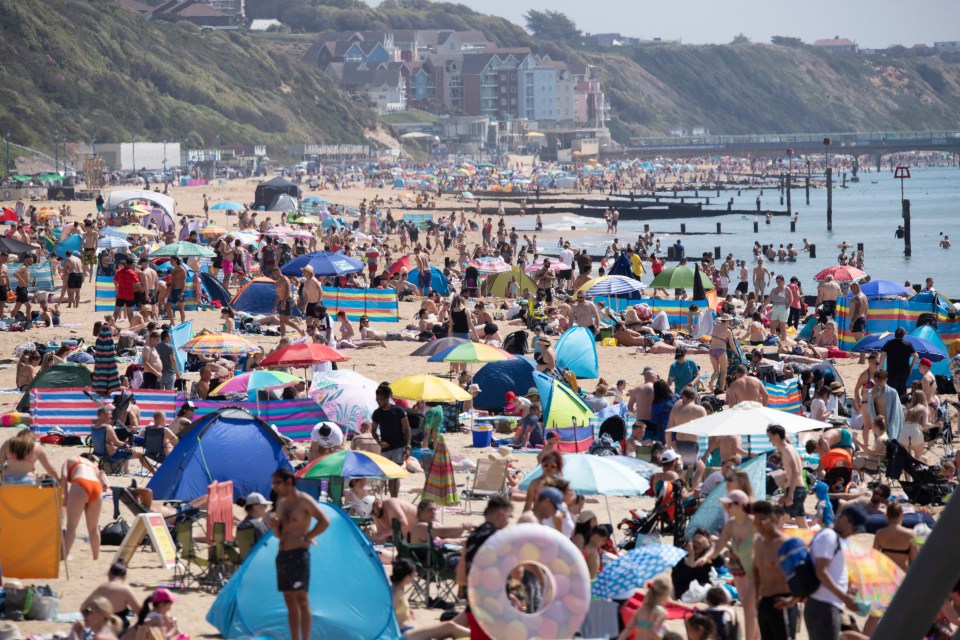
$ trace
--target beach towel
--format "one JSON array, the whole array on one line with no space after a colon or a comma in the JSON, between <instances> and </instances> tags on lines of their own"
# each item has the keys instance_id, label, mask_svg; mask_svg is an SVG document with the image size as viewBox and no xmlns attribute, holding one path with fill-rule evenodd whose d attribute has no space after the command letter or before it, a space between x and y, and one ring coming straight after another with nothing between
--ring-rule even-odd
<instances>
[{"instance_id":1,"label":"beach towel","mask_svg":"<svg viewBox=\"0 0 960 640\"><path fill-rule=\"evenodd\" d=\"M903 408L897 391L889 385L884 385L887 425L886 430L889 438L893 440L898 438L903 425L904 417ZM868 397L867 408L871 423L871 425L876 417L876 413L874 403L874 395L877 391L879 387L874 387L868 391Z\"/></svg>"}]
</instances>

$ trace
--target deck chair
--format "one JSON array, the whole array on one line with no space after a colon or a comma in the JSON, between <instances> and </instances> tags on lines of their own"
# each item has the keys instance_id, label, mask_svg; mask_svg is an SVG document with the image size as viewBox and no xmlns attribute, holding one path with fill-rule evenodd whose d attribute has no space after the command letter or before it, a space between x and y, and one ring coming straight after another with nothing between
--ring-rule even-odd
<instances>
[{"instance_id":1,"label":"deck chair","mask_svg":"<svg viewBox=\"0 0 960 640\"><path fill-rule=\"evenodd\" d=\"M107 452L106 441L106 428L92 430L90 438L92 455L97 459L98 468L102 470L108 475L113 475L118 476L124 474L124 465L129 458L119 458L110 456Z\"/></svg>"},{"instance_id":2,"label":"deck chair","mask_svg":"<svg viewBox=\"0 0 960 640\"><path fill-rule=\"evenodd\" d=\"M165 434L163 429L155 428L148 428L144 430L144 458L157 463L162 463L166 456L165 452L164 439Z\"/></svg>"},{"instance_id":3,"label":"deck chair","mask_svg":"<svg viewBox=\"0 0 960 640\"><path fill-rule=\"evenodd\" d=\"M472 514L471 501L476 500L485 500L494 495L507 495L507 482L508 462L504 460L493 460L481 458L477 461L477 465L472 488L464 489L461 495L466 504L468 514Z\"/></svg>"},{"instance_id":4,"label":"deck chair","mask_svg":"<svg viewBox=\"0 0 960 640\"><path fill-rule=\"evenodd\" d=\"M396 551L395 559L407 558L412 562L417 570L409 592L408 597L411 605L421 606L425 607L429 601L429 574L425 560L428 556L431 543L417 545L409 543L402 533L399 521L395 519L392 521L393 539L393 544Z\"/></svg>"},{"instance_id":5,"label":"deck chair","mask_svg":"<svg viewBox=\"0 0 960 640\"><path fill-rule=\"evenodd\" d=\"M241 563L247 558L255 543L256 531L252 528L237 529L235 537L235 546Z\"/></svg>"},{"instance_id":6,"label":"deck chair","mask_svg":"<svg viewBox=\"0 0 960 640\"><path fill-rule=\"evenodd\" d=\"M174 525L174 539L179 551L172 581L175 586L182 589L193 588L203 586L208 562L201 556L193 536L193 520L181 520Z\"/></svg>"},{"instance_id":7,"label":"deck chair","mask_svg":"<svg viewBox=\"0 0 960 640\"><path fill-rule=\"evenodd\" d=\"M212 542L208 547L207 569L201 580L202 587L213 594L217 594L229 580L240 564L240 555L235 543L227 541L228 532L232 536L232 523L215 522L208 530L208 536L212 536Z\"/></svg>"},{"instance_id":8,"label":"deck chair","mask_svg":"<svg viewBox=\"0 0 960 640\"><path fill-rule=\"evenodd\" d=\"M427 583L427 594L429 595L432 584L437 584L436 599L429 602L433 605L437 600L455 603L458 599L459 586L456 581L456 569L449 566L447 562L448 555L439 550L432 544L428 544L427 568L428 572ZM428 524L428 540L434 540L432 524Z\"/></svg>"}]
</instances>

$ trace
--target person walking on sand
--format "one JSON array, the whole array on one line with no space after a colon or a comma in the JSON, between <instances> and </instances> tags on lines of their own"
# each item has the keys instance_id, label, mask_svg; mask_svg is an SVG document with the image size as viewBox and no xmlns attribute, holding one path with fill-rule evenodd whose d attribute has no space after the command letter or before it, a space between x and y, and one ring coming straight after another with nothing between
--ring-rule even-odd
<instances>
[{"instance_id":1,"label":"person walking on sand","mask_svg":"<svg viewBox=\"0 0 960 640\"><path fill-rule=\"evenodd\" d=\"M29 274L29 268L33 263L33 259L31 255L24 255L22 264L14 273L16 284L15 290L16 300L15 304L11 312L11 317L16 318L22 304L24 307L25 318L29 321L31 317L31 305L29 299L28 288L30 279Z\"/></svg>"},{"instance_id":2,"label":"person walking on sand","mask_svg":"<svg viewBox=\"0 0 960 640\"><path fill-rule=\"evenodd\" d=\"M851 329L854 335L855 341L858 342L866 335L867 327L867 316L869 307L866 295L862 293L861 289L858 283L852 283L850 289L852 296L850 303L850 307L849 316L851 324ZM862 365L865 364L866 352L861 352L858 364Z\"/></svg>"},{"instance_id":3,"label":"person walking on sand","mask_svg":"<svg viewBox=\"0 0 960 640\"><path fill-rule=\"evenodd\" d=\"M179 257L171 257L170 262L173 266L170 277L170 292L167 297L166 304L166 312L167 316L171 322L175 322L174 309L179 311L181 324L186 322L185 309L185 293L187 274L186 270L183 266Z\"/></svg>"},{"instance_id":4,"label":"person walking on sand","mask_svg":"<svg viewBox=\"0 0 960 640\"><path fill-rule=\"evenodd\" d=\"M797 451L791 444L784 428L780 425L769 425L766 430L768 438L781 457L785 475L786 489L780 500L786 511L787 515L793 518L797 527L802 528L807 528L804 506L804 501L807 495L807 489L803 479L803 471L802 462Z\"/></svg>"},{"instance_id":5,"label":"person walking on sand","mask_svg":"<svg viewBox=\"0 0 960 640\"><path fill-rule=\"evenodd\" d=\"M312 617L308 594L310 575L310 546L316 544L314 540L328 528L330 521L313 498L296 489L294 472L285 466L276 470L272 476L272 488L277 493L276 511L271 520L271 527L280 542L276 563L278 589L282 594L288 610L288 620L291 640L310 640ZM311 519L316 520L316 524L311 528Z\"/></svg>"}]
</instances>

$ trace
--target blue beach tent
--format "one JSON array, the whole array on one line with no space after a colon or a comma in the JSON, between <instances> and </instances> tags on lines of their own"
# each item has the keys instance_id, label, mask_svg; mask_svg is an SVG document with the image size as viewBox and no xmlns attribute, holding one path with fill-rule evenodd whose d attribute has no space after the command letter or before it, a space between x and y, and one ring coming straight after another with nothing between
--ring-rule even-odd
<instances>
[{"instance_id":1,"label":"blue beach tent","mask_svg":"<svg viewBox=\"0 0 960 640\"><path fill-rule=\"evenodd\" d=\"M442 296L448 296L450 293L449 281L438 267L431 266L431 288ZM419 286L418 282L419 274L419 269L414 269L408 273L408 281L416 286Z\"/></svg>"},{"instance_id":2,"label":"blue beach tent","mask_svg":"<svg viewBox=\"0 0 960 640\"><path fill-rule=\"evenodd\" d=\"M180 440L147 485L157 500L177 500L187 502L206 494L208 485L215 481L233 481L234 500L253 492L269 495L271 488L271 474L282 466L293 469L283 449L283 443L279 435L264 422L246 410L238 407L226 407L209 414L193 424L187 432L181 434Z\"/></svg>"},{"instance_id":3,"label":"blue beach tent","mask_svg":"<svg viewBox=\"0 0 960 640\"><path fill-rule=\"evenodd\" d=\"M474 400L474 407L485 410L500 411L505 407L505 395L509 390L518 395L525 395L528 390L535 386L533 375L536 365L532 359L527 357L517 357L513 359L489 363L480 368L472 380L480 387L481 391Z\"/></svg>"},{"instance_id":4,"label":"blue beach tent","mask_svg":"<svg viewBox=\"0 0 960 640\"><path fill-rule=\"evenodd\" d=\"M75 234L65 238L54 247L54 251L60 259L65 259L67 251L71 251L78 255L81 250L83 239L81 235Z\"/></svg>"},{"instance_id":5,"label":"blue beach tent","mask_svg":"<svg viewBox=\"0 0 960 640\"><path fill-rule=\"evenodd\" d=\"M599 377L599 367L596 340L593 334L589 329L582 327L573 327L562 334L556 345L556 356L558 368L571 370L579 379L595 379Z\"/></svg>"},{"instance_id":6,"label":"blue beach tent","mask_svg":"<svg viewBox=\"0 0 960 640\"><path fill-rule=\"evenodd\" d=\"M631 261L629 257L625 252L621 252L616 259L613 265L607 270L606 275L617 275L638 279L636 275L633 273Z\"/></svg>"},{"instance_id":7,"label":"blue beach tent","mask_svg":"<svg viewBox=\"0 0 960 640\"><path fill-rule=\"evenodd\" d=\"M392 592L381 562L368 539L343 511L328 503L320 503L320 508L330 521L329 527L316 539L316 546L309 546L310 572L309 597L312 614L311 640L398 640L402 637L397 624L392 599ZM220 593L205 617L226 639L253 638L289 638L287 611L282 594L276 590L277 581L276 560L279 549L279 542L272 532L262 538Z\"/></svg>"},{"instance_id":8,"label":"blue beach tent","mask_svg":"<svg viewBox=\"0 0 960 640\"><path fill-rule=\"evenodd\" d=\"M249 313L255 315L271 315L277 313L274 306L276 286L275 281L271 279L261 277L250 281L234 295L229 304L235 311ZM292 317L303 317L298 307L292 307Z\"/></svg>"},{"instance_id":9,"label":"blue beach tent","mask_svg":"<svg viewBox=\"0 0 960 640\"><path fill-rule=\"evenodd\" d=\"M947 346L940 337L935 329L928 325L924 325L909 332L910 335L926 341L940 348L944 353L948 353ZM949 380L953 379L950 370L950 359L946 358L932 364L931 371L935 376L942 376ZM908 378L908 385L921 377L918 368L914 368L911 372Z\"/></svg>"},{"instance_id":10,"label":"blue beach tent","mask_svg":"<svg viewBox=\"0 0 960 640\"><path fill-rule=\"evenodd\" d=\"M203 290L211 301L217 301L223 306L228 306L231 298L229 291L225 288L220 280L210 274L202 271L199 276Z\"/></svg>"}]
</instances>

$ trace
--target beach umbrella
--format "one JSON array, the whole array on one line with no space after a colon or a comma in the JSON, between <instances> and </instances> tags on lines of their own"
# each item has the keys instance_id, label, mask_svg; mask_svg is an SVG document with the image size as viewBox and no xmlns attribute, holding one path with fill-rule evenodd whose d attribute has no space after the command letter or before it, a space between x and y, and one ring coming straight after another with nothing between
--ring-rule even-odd
<instances>
[{"instance_id":1,"label":"beach umbrella","mask_svg":"<svg viewBox=\"0 0 960 640\"><path fill-rule=\"evenodd\" d=\"M702 300L706 298L706 295L703 282L707 281L707 277L701 273L699 263L695 263L694 268L694 275L692 296L694 300Z\"/></svg>"},{"instance_id":2,"label":"beach umbrella","mask_svg":"<svg viewBox=\"0 0 960 640\"><path fill-rule=\"evenodd\" d=\"M297 383L304 382L302 378L281 372L260 370L250 372L235 376L216 387L210 394L219 395L234 393L246 393L261 390L272 390L295 386Z\"/></svg>"},{"instance_id":3,"label":"beach umbrella","mask_svg":"<svg viewBox=\"0 0 960 640\"><path fill-rule=\"evenodd\" d=\"M573 268L557 259L553 259L547 258L550 262L550 266L555 272L559 271L569 270ZM528 274L533 274L543 268L544 260L540 260L533 263L526 267L525 272Z\"/></svg>"},{"instance_id":4,"label":"beach umbrella","mask_svg":"<svg viewBox=\"0 0 960 640\"><path fill-rule=\"evenodd\" d=\"M594 414L588 405L566 384L544 373L537 371L532 371L532 376L541 400L543 418L542 423L545 428L563 428L578 425L588 425Z\"/></svg>"},{"instance_id":5,"label":"beach umbrella","mask_svg":"<svg viewBox=\"0 0 960 640\"><path fill-rule=\"evenodd\" d=\"M873 299L880 298L896 298L902 296L908 297L915 295L914 291L894 282L886 280L873 280L860 284L861 292L869 298Z\"/></svg>"},{"instance_id":6,"label":"beach umbrella","mask_svg":"<svg viewBox=\"0 0 960 640\"><path fill-rule=\"evenodd\" d=\"M314 479L334 477L353 478L385 478L392 479L408 477L409 473L402 467L383 456L364 451L340 450L311 462L296 473L297 477L307 479Z\"/></svg>"},{"instance_id":7,"label":"beach umbrella","mask_svg":"<svg viewBox=\"0 0 960 640\"><path fill-rule=\"evenodd\" d=\"M114 228L116 232L118 232L129 235L137 235L156 236L160 234L157 231L149 229L139 224L130 224Z\"/></svg>"},{"instance_id":8,"label":"beach umbrella","mask_svg":"<svg viewBox=\"0 0 960 640\"><path fill-rule=\"evenodd\" d=\"M475 268L480 276L484 276L507 272L513 268L501 258L488 256L484 256L470 261L467 265Z\"/></svg>"},{"instance_id":9,"label":"beach umbrella","mask_svg":"<svg viewBox=\"0 0 960 640\"><path fill-rule=\"evenodd\" d=\"M771 425L777 424L782 426L788 434L792 434L826 428L824 423L795 414L763 406L758 402L744 401L726 410L702 417L669 429L670 432L689 435L713 437L726 436L766 436L766 429Z\"/></svg>"},{"instance_id":10,"label":"beach umbrella","mask_svg":"<svg viewBox=\"0 0 960 640\"><path fill-rule=\"evenodd\" d=\"M205 225L199 229L199 234L205 236L218 236L227 232L225 228L215 225Z\"/></svg>"},{"instance_id":11,"label":"beach umbrella","mask_svg":"<svg viewBox=\"0 0 960 640\"><path fill-rule=\"evenodd\" d=\"M95 342L94 351L94 368L91 378L91 387L93 392L103 396L108 396L114 391L120 388L121 384L116 349L111 330L107 326L103 326L100 331Z\"/></svg>"},{"instance_id":12,"label":"beach umbrella","mask_svg":"<svg viewBox=\"0 0 960 640\"><path fill-rule=\"evenodd\" d=\"M245 206L239 203L232 201L223 201L215 204L210 207L211 210L239 211L245 210Z\"/></svg>"},{"instance_id":13,"label":"beach umbrella","mask_svg":"<svg viewBox=\"0 0 960 640\"><path fill-rule=\"evenodd\" d=\"M291 222L298 224L320 224L321 220L315 216L299 216L301 217L294 218Z\"/></svg>"},{"instance_id":14,"label":"beach umbrella","mask_svg":"<svg viewBox=\"0 0 960 640\"><path fill-rule=\"evenodd\" d=\"M822 270L814 276L814 280L819 281L825 280L827 276L833 276L833 280L837 282L856 282L865 278L867 274L860 270L854 267L843 265L836 265Z\"/></svg>"},{"instance_id":15,"label":"beach umbrella","mask_svg":"<svg viewBox=\"0 0 960 640\"><path fill-rule=\"evenodd\" d=\"M361 423L371 418L372 414L377 408L375 393L378 383L363 376L355 371L342 369L336 370L314 372L308 395L319 404L329 419L348 431L359 432Z\"/></svg>"},{"instance_id":16,"label":"beach umbrella","mask_svg":"<svg viewBox=\"0 0 960 640\"><path fill-rule=\"evenodd\" d=\"M348 356L342 354L334 348L318 343L301 343L287 346L277 350L267 356L259 365L263 368L284 368L288 367L299 368L304 368L314 365L330 362L341 362L351 360Z\"/></svg>"},{"instance_id":17,"label":"beach umbrella","mask_svg":"<svg viewBox=\"0 0 960 640\"><path fill-rule=\"evenodd\" d=\"M180 241L165 246L151 253L149 257L176 257L180 258L201 257L212 258L216 256L216 252L209 248L198 244L185 241Z\"/></svg>"},{"instance_id":18,"label":"beach umbrella","mask_svg":"<svg viewBox=\"0 0 960 640\"><path fill-rule=\"evenodd\" d=\"M662 270L654 279L650 286L659 289L692 289L694 285L695 270L686 267L671 267ZM715 285L701 272L697 271L696 274L698 276L705 291L715 289Z\"/></svg>"},{"instance_id":19,"label":"beach umbrella","mask_svg":"<svg viewBox=\"0 0 960 640\"><path fill-rule=\"evenodd\" d=\"M442 435L440 435L429 467L427 471L423 490L421 494L421 499L433 499L438 505L450 506L458 504L458 493L453 468L449 451Z\"/></svg>"},{"instance_id":20,"label":"beach umbrella","mask_svg":"<svg viewBox=\"0 0 960 640\"><path fill-rule=\"evenodd\" d=\"M388 273L393 274L397 273L402 269L406 269L409 273L411 262L411 257L409 254L401 257L393 262L391 266L388 269Z\"/></svg>"},{"instance_id":21,"label":"beach umbrella","mask_svg":"<svg viewBox=\"0 0 960 640\"><path fill-rule=\"evenodd\" d=\"M309 265L313 268L315 275L319 277L341 275L361 272L364 267L363 263L355 258L347 256L339 252L318 251L299 256L281 267L281 273L290 276L301 276L303 268Z\"/></svg>"},{"instance_id":22,"label":"beach umbrella","mask_svg":"<svg viewBox=\"0 0 960 640\"><path fill-rule=\"evenodd\" d=\"M644 285L636 279L624 276L613 275L591 279L579 288L578 292L582 291L588 296L612 296L642 292Z\"/></svg>"},{"instance_id":23,"label":"beach umbrella","mask_svg":"<svg viewBox=\"0 0 960 640\"><path fill-rule=\"evenodd\" d=\"M723 509L720 499L727 495L726 484L722 481L708 494L688 521L685 532L689 539L698 528L702 528L718 536L724 524ZM752 492L753 500L763 500L766 495L766 454L759 455L741 464L738 468L747 474Z\"/></svg>"},{"instance_id":24,"label":"beach umbrella","mask_svg":"<svg viewBox=\"0 0 960 640\"><path fill-rule=\"evenodd\" d=\"M428 402L451 402L464 401L472 399L471 394L455 384L439 377L425 374L416 374L396 380L390 386L393 391L394 396L404 399Z\"/></svg>"},{"instance_id":25,"label":"beach umbrella","mask_svg":"<svg viewBox=\"0 0 960 640\"><path fill-rule=\"evenodd\" d=\"M592 593L594 597L604 599L621 598L644 586L647 582L663 572L677 565L688 554L685 550L672 545L660 544L653 544L639 547L631 550L605 565L593 584Z\"/></svg>"},{"instance_id":26,"label":"beach umbrella","mask_svg":"<svg viewBox=\"0 0 960 640\"><path fill-rule=\"evenodd\" d=\"M308 231L295 229L283 226L276 227L272 227L262 234L263 236L307 239L313 237L312 233Z\"/></svg>"},{"instance_id":27,"label":"beach umbrella","mask_svg":"<svg viewBox=\"0 0 960 640\"><path fill-rule=\"evenodd\" d=\"M236 240L240 240L242 245L257 244L260 238L259 232L252 230L243 230L241 231L232 231L222 234L219 239L223 239L230 238Z\"/></svg>"},{"instance_id":28,"label":"beach umbrella","mask_svg":"<svg viewBox=\"0 0 960 640\"><path fill-rule=\"evenodd\" d=\"M939 362L947 357L941 347L921 338L910 334L905 334L903 340L913 346L919 357L928 359L934 362ZM886 343L895 338L895 334L890 332L866 335L849 350L854 353L875 352L881 351Z\"/></svg>"},{"instance_id":29,"label":"beach umbrella","mask_svg":"<svg viewBox=\"0 0 960 640\"><path fill-rule=\"evenodd\" d=\"M427 362L472 363L486 363L514 359L513 355L500 348L482 343L466 342L436 353L429 358Z\"/></svg>"},{"instance_id":30,"label":"beach umbrella","mask_svg":"<svg viewBox=\"0 0 960 640\"><path fill-rule=\"evenodd\" d=\"M410 354L411 356L432 356L440 352L471 341L465 339L452 336L429 341Z\"/></svg>"},{"instance_id":31,"label":"beach umbrella","mask_svg":"<svg viewBox=\"0 0 960 640\"><path fill-rule=\"evenodd\" d=\"M650 487L649 482L644 478L621 464L609 461L609 457L586 454L563 454L563 477L576 493L584 495L601 495L640 496L646 494ZM526 476L517 488L525 491L534 479L542 476L542 470L539 465Z\"/></svg>"},{"instance_id":32,"label":"beach umbrella","mask_svg":"<svg viewBox=\"0 0 960 640\"><path fill-rule=\"evenodd\" d=\"M261 350L259 346L247 339L237 335L222 333L209 333L199 335L186 342L181 349L189 353L201 355L242 355Z\"/></svg>"},{"instance_id":33,"label":"beach umbrella","mask_svg":"<svg viewBox=\"0 0 960 640\"><path fill-rule=\"evenodd\" d=\"M662 471L661 467L636 457L623 455L617 456L605 456L608 460L622 465L647 479L651 476Z\"/></svg>"},{"instance_id":34,"label":"beach umbrella","mask_svg":"<svg viewBox=\"0 0 960 640\"><path fill-rule=\"evenodd\" d=\"M98 247L111 249L122 248L128 248L132 245L123 238L111 235L103 235L98 240Z\"/></svg>"}]
</instances>

